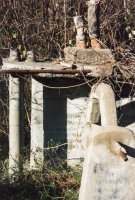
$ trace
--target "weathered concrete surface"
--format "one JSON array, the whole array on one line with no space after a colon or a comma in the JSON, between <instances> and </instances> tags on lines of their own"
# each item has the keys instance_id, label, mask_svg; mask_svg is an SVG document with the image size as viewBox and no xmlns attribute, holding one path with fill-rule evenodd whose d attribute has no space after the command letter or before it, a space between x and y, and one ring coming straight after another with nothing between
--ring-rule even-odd
<instances>
[{"instance_id":1,"label":"weathered concrete surface","mask_svg":"<svg viewBox=\"0 0 135 200\"><path fill-rule=\"evenodd\" d=\"M87 103L84 98L73 99L69 99L68 97L67 102L67 140L68 144L67 155L68 165L74 167L79 164L82 164L82 161L84 158L85 153L86 149L86 141L87 133L89 132L90 128L89 124L86 123L86 115Z\"/></svg>"},{"instance_id":2,"label":"weathered concrete surface","mask_svg":"<svg viewBox=\"0 0 135 200\"><path fill-rule=\"evenodd\" d=\"M90 95L90 99L95 98L99 99L99 103L101 116L101 125L104 126L117 126L117 114L116 109L115 96L114 92L111 87L110 85L102 83L95 85L92 87L92 91Z\"/></svg>"},{"instance_id":3,"label":"weathered concrete surface","mask_svg":"<svg viewBox=\"0 0 135 200\"><path fill-rule=\"evenodd\" d=\"M89 99L91 98L89 98L87 106L86 117L88 123L90 124L94 124L99 123L100 119L100 111L99 100L96 98Z\"/></svg>"},{"instance_id":4,"label":"weathered concrete surface","mask_svg":"<svg viewBox=\"0 0 135 200\"><path fill-rule=\"evenodd\" d=\"M114 199L121 200L133 200L135 195L135 178L134 180L135 174L135 137L131 131L125 128L119 127L105 127L95 126L97 127L92 126L91 131L88 137L89 142L88 147L85 158L83 171L80 191L79 200L116 200ZM121 146L126 150L129 160L125 163L122 158L117 155L117 150L112 144L115 140L120 143Z\"/></svg>"},{"instance_id":5,"label":"weathered concrete surface","mask_svg":"<svg viewBox=\"0 0 135 200\"><path fill-rule=\"evenodd\" d=\"M10 61L7 59L3 59L3 63L2 70L15 69L21 70L25 69L29 70L34 69L32 70L37 69L53 70L55 69L60 70L65 69L68 65L72 66L73 62L74 61L68 62L66 63L66 67L65 64L65 62L60 62L60 64L56 64L57 62L56 63L50 62L36 62L30 61L26 62ZM85 63L79 63L75 64L79 70L90 70L91 72L85 75L87 76L98 77L102 76L103 77L107 77L111 75L112 75L113 69L113 64L105 65L100 66L96 65L93 66L84 64ZM44 73L41 74L41 73L37 75L41 77L47 77L51 78L58 77L62 77L66 78L67 77L71 77L73 78L79 75L78 73L72 75L66 74L62 74Z\"/></svg>"},{"instance_id":6,"label":"weathered concrete surface","mask_svg":"<svg viewBox=\"0 0 135 200\"><path fill-rule=\"evenodd\" d=\"M92 100L95 98L99 100L100 111L101 115L101 126L91 125L91 129L87 139L87 146L88 146L85 158L82 177L79 198L79 200L112 200L116 199L121 200L127 200L125 199L133 200L135 194L134 190L135 184L134 178L135 172L135 137L132 131L128 129L121 127L117 127L117 117L115 100L115 96L113 91L111 87L107 84L101 83L101 84L93 86L92 91L90 95L89 109L87 110L94 114L86 119L91 121L89 122L93 122L96 117L98 110L95 112L96 109L92 110ZM123 152L124 158L128 159L125 154L126 152L129 160L125 163L120 156L120 152Z\"/></svg>"},{"instance_id":7,"label":"weathered concrete surface","mask_svg":"<svg viewBox=\"0 0 135 200\"><path fill-rule=\"evenodd\" d=\"M37 164L42 164L42 163L44 159L43 149L44 147L44 141L43 116L43 85L32 78L32 93L31 110L31 149L30 162L30 166L31 168L35 168L39 165Z\"/></svg>"},{"instance_id":8,"label":"weathered concrete surface","mask_svg":"<svg viewBox=\"0 0 135 200\"><path fill-rule=\"evenodd\" d=\"M65 59L67 61L73 61L83 63L89 64L93 64L96 65L96 64L100 65L111 62L112 63L114 63L114 59L112 54L110 50L108 49L87 49L79 48L81 49L74 47L68 47L64 49Z\"/></svg>"},{"instance_id":9,"label":"weathered concrete surface","mask_svg":"<svg viewBox=\"0 0 135 200\"><path fill-rule=\"evenodd\" d=\"M23 109L24 109L23 104L23 95L24 97L23 88L23 79L19 78L14 78L11 76L9 76L9 174L13 174L15 171L19 171L19 160L20 150L24 145L24 128Z\"/></svg>"},{"instance_id":10,"label":"weathered concrete surface","mask_svg":"<svg viewBox=\"0 0 135 200\"><path fill-rule=\"evenodd\" d=\"M82 70L86 70L88 69L92 71L85 76L96 77L108 77L112 75L113 70L113 66L108 65L110 66L102 66L104 65L100 66L96 65L97 66L91 66L82 64L81 66L81 64L77 64L78 68L78 69Z\"/></svg>"}]
</instances>

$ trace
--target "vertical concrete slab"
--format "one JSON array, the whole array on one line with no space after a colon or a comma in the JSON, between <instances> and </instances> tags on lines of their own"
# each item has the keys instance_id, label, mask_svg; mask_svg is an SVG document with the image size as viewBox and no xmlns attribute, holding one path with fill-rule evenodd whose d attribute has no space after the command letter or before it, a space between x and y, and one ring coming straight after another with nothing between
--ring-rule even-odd
<instances>
[{"instance_id":1,"label":"vertical concrete slab","mask_svg":"<svg viewBox=\"0 0 135 200\"><path fill-rule=\"evenodd\" d=\"M30 163L30 167L32 168L36 168L38 163L41 164L42 164L44 157L43 151L44 145L44 138L43 121L43 85L37 81L33 78L32 79L32 89L31 106L31 148Z\"/></svg>"},{"instance_id":2,"label":"vertical concrete slab","mask_svg":"<svg viewBox=\"0 0 135 200\"><path fill-rule=\"evenodd\" d=\"M9 78L9 173L13 175L14 171L18 171L19 169L19 162L20 148L22 148L24 144L24 130L23 111L23 79L15 77L15 78L10 75Z\"/></svg>"},{"instance_id":3,"label":"vertical concrete slab","mask_svg":"<svg viewBox=\"0 0 135 200\"><path fill-rule=\"evenodd\" d=\"M65 149L65 151L62 155L62 158L68 159L68 165L73 166L77 164L81 164L84 158L84 154L86 146L86 136L89 131L89 124L87 124L86 116L87 104L87 100L90 89L87 85L73 88L68 87L63 89L53 89L44 87L44 125L45 137L44 139L46 148L48 145L50 140L54 141L53 142L53 146L60 144L68 144L61 147ZM76 82L76 80L69 79L65 80L61 79L53 79L53 81L49 79L44 80L44 84L54 87L63 87L69 85L74 85ZM61 148L59 147L56 151L61 158Z\"/></svg>"},{"instance_id":4,"label":"vertical concrete slab","mask_svg":"<svg viewBox=\"0 0 135 200\"><path fill-rule=\"evenodd\" d=\"M68 165L69 165L73 167L79 164L82 164L82 162L84 158L86 147L86 140L87 134L90 130L90 124L88 124L86 120L86 116L87 102L85 98L83 98L69 99L68 97L67 102L67 131L68 149L67 153Z\"/></svg>"}]
</instances>

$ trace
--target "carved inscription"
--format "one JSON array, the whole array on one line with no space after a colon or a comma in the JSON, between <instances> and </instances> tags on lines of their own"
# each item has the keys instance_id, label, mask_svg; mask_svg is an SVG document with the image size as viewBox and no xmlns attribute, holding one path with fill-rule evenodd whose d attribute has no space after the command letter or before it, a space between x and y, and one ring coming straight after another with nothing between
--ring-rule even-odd
<instances>
[{"instance_id":1,"label":"carved inscription","mask_svg":"<svg viewBox=\"0 0 135 200\"><path fill-rule=\"evenodd\" d=\"M99 165L95 165L96 169L95 174L96 175L91 177L94 187L92 187L91 192L91 199L94 200L127 200L128 198L128 194L132 192L133 189L134 191L134 181L133 181L129 178L125 176L126 177L119 176L119 171L116 166ZM99 177L98 175L99 173Z\"/></svg>"},{"instance_id":2,"label":"carved inscription","mask_svg":"<svg viewBox=\"0 0 135 200\"><path fill-rule=\"evenodd\" d=\"M78 148L80 143L81 143L82 131L83 127L86 122L86 119L83 112L83 109L85 101L83 99L83 104L81 100L81 103L79 103L83 105L74 104L74 100L73 102L67 104L67 99L59 99L53 98L55 99L45 99L44 106L44 129L46 136L46 141L50 141L50 138L55 142L65 143L68 142L68 149Z\"/></svg>"}]
</instances>

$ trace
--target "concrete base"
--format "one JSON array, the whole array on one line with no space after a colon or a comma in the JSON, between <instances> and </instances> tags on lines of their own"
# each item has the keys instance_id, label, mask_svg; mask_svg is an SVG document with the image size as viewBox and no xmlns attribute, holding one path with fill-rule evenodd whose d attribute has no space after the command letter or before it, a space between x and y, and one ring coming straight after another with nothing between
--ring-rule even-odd
<instances>
[{"instance_id":1,"label":"concrete base","mask_svg":"<svg viewBox=\"0 0 135 200\"><path fill-rule=\"evenodd\" d=\"M133 200L135 195L135 179L134 181L135 173L135 137L132 132L128 129L121 127L103 127L97 126L92 128L88 139L89 143L85 158L83 171L80 191L79 200L116 200L114 199L121 200ZM116 154L117 150L115 148L112 144L115 139L126 151L128 156L128 161L124 162L122 158Z\"/></svg>"},{"instance_id":2,"label":"concrete base","mask_svg":"<svg viewBox=\"0 0 135 200\"><path fill-rule=\"evenodd\" d=\"M113 63L114 61L113 55L112 54L110 50L108 49L86 49L74 47L68 47L64 49L65 59L67 61L73 61L82 63L91 64L98 65L96 64L100 65L105 64L109 62Z\"/></svg>"}]
</instances>

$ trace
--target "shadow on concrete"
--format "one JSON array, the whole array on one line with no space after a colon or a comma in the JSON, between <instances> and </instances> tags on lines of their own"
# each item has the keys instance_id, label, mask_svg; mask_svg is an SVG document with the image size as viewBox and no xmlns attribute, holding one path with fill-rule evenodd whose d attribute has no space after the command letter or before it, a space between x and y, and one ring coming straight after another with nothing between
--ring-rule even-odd
<instances>
[{"instance_id":1,"label":"shadow on concrete","mask_svg":"<svg viewBox=\"0 0 135 200\"><path fill-rule=\"evenodd\" d=\"M44 87L43 95L44 101L43 105L44 107L44 115L43 113L44 121L44 132L45 136L44 143L44 147L53 146L64 144L66 144L61 147L57 148L57 153L62 156L60 156L61 158L66 159L67 157L67 142L68 138L67 131L67 117L68 119L67 112L67 98L71 99L71 100L83 97L84 98L88 97L88 95L90 91L90 87L86 85L78 86L74 88L70 88L70 86L82 83L82 81L77 81L76 83L76 79L66 79L68 80L62 79L55 79L57 78L51 79L46 79L48 78L44 79L43 79L42 83L45 85L50 86L48 87ZM61 89L57 89L60 87L66 87L68 88ZM56 89L51 87L57 87Z\"/></svg>"},{"instance_id":2,"label":"shadow on concrete","mask_svg":"<svg viewBox=\"0 0 135 200\"><path fill-rule=\"evenodd\" d=\"M133 102L128 103L125 105L118 107L117 110L118 126L126 127L127 126L131 124L135 123L135 101L131 101Z\"/></svg>"}]
</instances>

